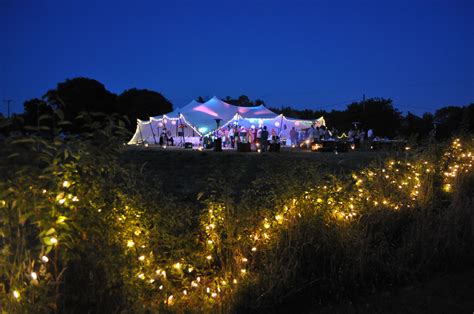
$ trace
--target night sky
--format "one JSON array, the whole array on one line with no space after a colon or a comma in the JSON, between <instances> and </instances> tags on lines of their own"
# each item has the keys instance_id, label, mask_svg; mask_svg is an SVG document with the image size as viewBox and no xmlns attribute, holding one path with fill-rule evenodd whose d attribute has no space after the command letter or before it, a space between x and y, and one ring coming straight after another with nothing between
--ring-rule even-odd
<instances>
[{"instance_id":1,"label":"night sky","mask_svg":"<svg viewBox=\"0 0 474 314\"><path fill-rule=\"evenodd\" d=\"M215 1L106 1L0 0L0 88L1 112L7 112L3 99L13 99L13 111L22 112L24 100L39 97L65 79L81 76L97 79L115 94L132 87L156 90L172 101L175 107L181 107L198 96L236 97L242 94L263 99L267 106L278 107L288 105L298 108L325 109L344 109L348 101L361 99L363 92L369 97L393 98L396 107L404 111L420 113L448 105L466 105L474 102L474 0L415 1Z\"/></svg>"}]
</instances>

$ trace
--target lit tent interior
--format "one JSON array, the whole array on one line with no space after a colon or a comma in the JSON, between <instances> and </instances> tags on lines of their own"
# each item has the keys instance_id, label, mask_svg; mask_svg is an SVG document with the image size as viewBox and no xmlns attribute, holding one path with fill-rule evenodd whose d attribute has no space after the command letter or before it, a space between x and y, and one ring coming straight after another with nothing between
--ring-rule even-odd
<instances>
[{"instance_id":1,"label":"lit tent interior","mask_svg":"<svg viewBox=\"0 0 474 314\"><path fill-rule=\"evenodd\" d=\"M290 130L294 127L298 132L307 129L314 123L317 125L325 125L325 121L323 117L315 120L305 120L286 118L284 115L275 113L264 106L244 107L229 104L221 100L215 96L203 104L194 100L187 105L181 108L166 114L154 117L150 117L149 121L138 120L136 131L128 145L143 144L158 144L161 133L166 132L174 138L175 144L179 145L185 142L190 142L196 145L200 142L202 137L209 136L216 130L231 125L238 125L247 128L251 128L267 126L268 131L271 135L272 128L282 139L289 139ZM286 145L291 145L288 140Z\"/></svg>"}]
</instances>

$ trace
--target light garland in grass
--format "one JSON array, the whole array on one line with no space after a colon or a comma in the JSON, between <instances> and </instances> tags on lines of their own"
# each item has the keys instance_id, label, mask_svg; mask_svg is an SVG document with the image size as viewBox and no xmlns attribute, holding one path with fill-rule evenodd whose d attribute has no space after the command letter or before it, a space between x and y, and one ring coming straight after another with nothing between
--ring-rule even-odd
<instances>
[{"instance_id":1,"label":"light garland in grass","mask_svg":"<svg viewBox=\"0 0 474 314\"><path fill-rule=\"evenodd\" d=\"M131 257L130 261L136 271L133 279L156 300L167 306L175 306L197 300L211 304L220 303L234 292L238 284L253 274L256 254L270 246L278 237L279 232L310 213L302 209L312 208L313 214L326 213L338 224L350 224L356 222L368 208L377 207L395 211L419 206L427 184L431 182L428 178L440 172L443 182L442 189L448 193L456 189L456 178L473 170L474 154L463 147L460 140L456 139L451 144L449 149L444 153L441 165L437 167L429 161L420 160L412 162L389 160L381 169L366 169L352 174L352 181L343 183L337 180L333 185L320 185L304 193L300 196L289 200L278 210L264 217L259 223L247 230L246 235L236 235L238 244L229 259L224 252L223 235L226 229L226 209L223 204L210 202L200 221L199 242L201 250L180 259L169 260L155 256L149 248L150 232L141 219L142 212L125 205L123 210L114 209L111 214L120 232L120 238L123 243L123 250ZM73 184L73 180L62 180L59 184L64 191L51 197L58 208L70 208L80 199L68 191ZM48 235L50 246L57 246L61 244L59 231ZM12 289L11 296L21 302L21 295L26 296L26 287L21 290ZM31 269L28 274L32 283L40 279L40 274ZM67 222L67 216L64 212L58 214L56 221L59 225ZM49 261L48 254L42 254L40 260L45 266ZM49 193L44 189L43 194Z\"/></svg>"}]
</instances>

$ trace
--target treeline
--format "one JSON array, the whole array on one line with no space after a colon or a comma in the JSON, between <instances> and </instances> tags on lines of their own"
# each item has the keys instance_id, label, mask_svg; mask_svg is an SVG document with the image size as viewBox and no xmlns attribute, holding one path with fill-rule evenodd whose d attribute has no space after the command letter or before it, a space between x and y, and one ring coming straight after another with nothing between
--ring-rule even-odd
<instances>
[{"instance_id":1,"label":"treeline","mask_svg":"<svg viewBox=\"0 0 474 314\"><path fill-rule=\"evenodd\" d=\"M165 97L161 93L145 89L129 89L117 95L107 90L103 84L93 79L78 77L57 84L56 88L47 91L42 97L29 100L24 103L24 112L10 119L9 131L24 131L26 126L33 126L37 129L54 127L55 121L53 112L60 112L63 120L69 121L70 125L65 125L61 128L70 132L78 132L86 122L79 119L81 112L101 112L105 114L115 114L125 117L129 122L128 129L134 132L136 119L147 119L151 116L156 116L173 111L173 104ZM314 119L324 116L330 128L334 127L340 131L347 131L356 126L364 130L371 129L379 136L396 137L416 137L420 140L434 134L438 140L445 139L457 133L474 131L474 103L464 106L449 106L439 109L434 113L425 113L421 116L411 113L404 115L398 109L394 107L391 99L377 98L373 98L366 100L349 104L345 110L334 110L330 111L305 109L299 110L291 107L269 108L275 112L282 113L288 117L304 119ZM228 103L241 106L251 106L266 105L262 99L251 100L247 95L241 95L235 99L229 96L221 99ZM205 102L208 98L200 96L195 99L200 102Z\"/></svg>"},{"instance_id":2,"label":"treeline","mask_svg":"<svg viewBox=\"0 0 474 314\"><path fill-rule=\"evenodd\" d=\"M290 107L274 108L269 108L275 112L282 113L286 116L303 119L313 119L322 116L325 118L329 127L333 126L342 131L350 130L355 124L359 128L366 130L372 128L376 135L392 137L405 137L416 136L420 139L427 138L431 133L439 140L446 139L455 134L460 133L470 133L474 132L474 103L464 106L448 106L438 109L434 114L427 112L420 116L410 112L404 115L398 109L394 107L391 99L377 98L372 98L367 100L348 104L346 110L334 110L330 111L305 109L299 110Z\"/></svg>"},{"instance_id":3,"label":"treeline","mask_svg":"<svg viewBox=\"0 0 474 314\"><path fill-rule=\"evenodd\" d=\"M147 119L151 116L159 115L173 110L173 106L171 102L160 93L145 89L138 89L134 88L126 90L118 95L107 90L104 85L96 80L87 78L80 77L68 80L57 84L56 88L49 90L40 98L36 98L29 100L24 103L24 112L19 115L14 115L11 120L11 124L10 129L17 131L23 130L25 126L31 126L39 128L44 127L54 127L54 113L61 112L62 120L69 121L71 124L62 126L64 130L72 132L80 131L87 122L77 118L79 117L81 112L100 112L106 114L116 114L125 117L129 122L129 129L134 131L136 124L136 119Z\"/></svg>"}]
</instances>

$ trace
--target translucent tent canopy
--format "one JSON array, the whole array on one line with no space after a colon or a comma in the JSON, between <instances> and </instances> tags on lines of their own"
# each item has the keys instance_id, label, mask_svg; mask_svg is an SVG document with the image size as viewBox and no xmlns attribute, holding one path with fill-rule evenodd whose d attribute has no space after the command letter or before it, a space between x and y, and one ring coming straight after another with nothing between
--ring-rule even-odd
<instances>
[{"instance_id":1,"label":"translucent tent canopy","mask_svg":"<svg viewBox=\"0 0 474 314\"><path fill-rule=\"evenodd\" d=\"M150 117L149 121L138 120L136 132L128 144L137 144L144 143L153 144L158 143L160 135L164 133L174 138L176 143L187 142L198 143L201 137L212 134L215 130L231 125L238 125L248 128L252 128L267 126L270 132L272 129L283 138L288 138L290 130L294 127L299 131L309 128L313 124L326 125L323 117L316 120L302 120L287 118L281 114L277 114L262 105L253 107L243 107L229 104L215 97L204 103L200 103L194 100L187 105L162 116Z\"/></svg>"}]
</instances>

